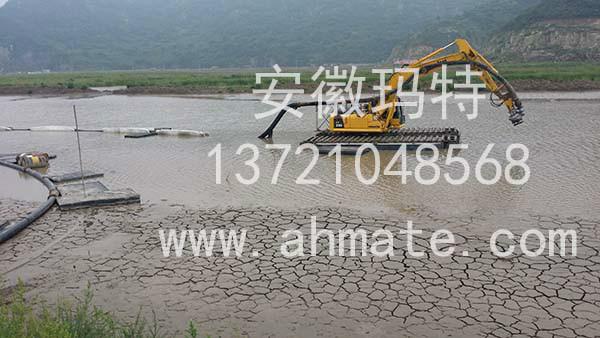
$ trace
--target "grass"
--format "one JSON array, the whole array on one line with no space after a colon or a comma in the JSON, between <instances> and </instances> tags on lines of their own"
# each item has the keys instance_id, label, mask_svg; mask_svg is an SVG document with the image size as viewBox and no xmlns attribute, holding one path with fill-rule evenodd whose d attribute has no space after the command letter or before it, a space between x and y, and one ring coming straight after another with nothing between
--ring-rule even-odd
<instances>
[{"instance_id":1,"label":"grass","mask_svg":"<svg viewBox=\"0 0 600 338\"><path fill-rule=\"evenodd\" d=\"M586 80L600 81L600 64L594 63L566 62L564 63L539 63L517 64L510 64L500 65L498 69L504 77L510 80L522 80L537 79L561 81Z\"/></svg>"},{"instance_id":2,"label":"grass","mask_svg":"<svg viewBox=\"0 0 600 338\"><path fill-rule=\"evenodd\" d=\"M154 88L189 88L211 90L225 90L231 92L250 92L256 88L263 88L268 84L269 80L264 80L261 86L255 85L255 72L273 72L268 69L241 69L237 70L192 70L162 71L121 71L54 73L42 74L16 74L0 75L0 87L85 89L90 87L107 86L120 86ZM502 64L498 66L499 71L510 81L519 80L535 80L539 79L557 81L589 80L594 81L600 81L600 64L591 64L571 62L563 63L537 63L515 64ZM287 72L301 72L301 84L311 84L318 85L319 79L316 83L310 79L316 69L302 68L291 69L283 68ZM371 73L371 67L360 67L357 75L366 77L366 82L369 86L379 83L379 75ZM431 77L426 77L421 80L423 88L428 85ZM291 79L281 79L280 85L292 84Z\"/></svg>"},{"instance_id":3,"label":"grass","mask_svg":"<svg viewBox=\"0 0 600 338\"><path fill-rule=\"evenodd\" d=\"M33 302L27 300L24 296L25 288L20 282L7 303L0 305L0 338L13 338L17 337L30 338L102 338L109 337L132 338L151 338L162 337L156 319L150 324L138 313L135 320L131 322L122 322L117 319L109 312L103 310L93 304L93 295L89 286L84 292L81 298L74 303L63 300L53 307L43 304L34 308ZM185 338L198 338L198 331L191 321L185 333Z\"/></svg>"},{"instance_id":4,"label":"grass","mask_svg":"<svg viewBox=\"0 0 600 338\"><path fill-rule=\"evenodd\" d=\"M255 72L241 71L234 73L226 72L190 71L121 71L99 72L54 73L42 74L17 74L0 76L0 87L43 87L76 88L83 89L91 87L108 86L149 87L172 87L215 88L238 88L252 89L255 84Z\"/></svg>"}]
</instances>

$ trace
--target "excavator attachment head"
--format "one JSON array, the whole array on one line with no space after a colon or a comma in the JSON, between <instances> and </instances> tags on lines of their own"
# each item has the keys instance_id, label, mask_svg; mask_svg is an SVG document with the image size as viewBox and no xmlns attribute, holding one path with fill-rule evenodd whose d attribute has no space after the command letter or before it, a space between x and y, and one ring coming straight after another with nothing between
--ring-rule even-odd
<instances>
[{"instance_id":1,"label":"excavator attachment head","mask_svg":"<svg viewBox=\"0 0 600 338\"><path fill-rule=\"evenodd\" d=\"M525 114L524 109L520 103L519 101L518 105L517 103L514 108L510 111L509 115L509 119L513 125L513 126L517 126L523 123L523 119Z\"/></svg>"}]
</instances>

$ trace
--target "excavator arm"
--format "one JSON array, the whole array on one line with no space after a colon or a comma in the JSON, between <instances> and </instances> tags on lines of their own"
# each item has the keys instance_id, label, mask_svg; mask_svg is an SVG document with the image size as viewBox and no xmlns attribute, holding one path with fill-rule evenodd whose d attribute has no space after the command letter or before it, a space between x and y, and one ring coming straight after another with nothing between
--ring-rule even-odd
<instances>
[{"instance_id":1,"label":"excavator arm","mask_svg":"<svg viewBox=\"0 0 600 338\"><path fill-rule=\"evenodd\" d=\"M408 69L417 69L419 77L424 76L446 65L470 65L473 71L481 72L480 78L484 83L491 94L496 96L502 103L497 104L492 101L496 106L504 105L508 109L509 119L514 126L521 124L523 122L524 110L521 102L512 86L502 77L491 63L471 46L465 39L457 39L452 43L435 51L408 65ZM397 100L396 94L399 87L408 85L414 78L414 71L405 71L393 73L389 80L389 85L391 89L385 96L385 103L391 108L379 110L377 120L381 121L385 121L381 128L386 129L390 126ZM442 56L438 56L454 45L456 45L458 52ZM380 101L377 106L385 107Z\"/></svg>"}]
</instances>

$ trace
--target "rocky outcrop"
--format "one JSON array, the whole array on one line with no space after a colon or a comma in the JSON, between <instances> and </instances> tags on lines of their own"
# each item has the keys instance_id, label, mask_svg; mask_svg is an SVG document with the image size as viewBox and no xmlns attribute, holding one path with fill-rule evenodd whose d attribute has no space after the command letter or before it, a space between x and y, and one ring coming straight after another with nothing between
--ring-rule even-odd
<instances>
[{"instance_id":1,"label":"rocky outcrop","mask_svg":"<svg viewBox=\"0 0 600 338\"><path fill-rule=\"evenodd\" d=\"M569 19L540 21L521 29L508 32L492 39L488 47L488 53L498 60L541 61L600 61L600 18L592 19Z\"/></svg>"}]
</instances>

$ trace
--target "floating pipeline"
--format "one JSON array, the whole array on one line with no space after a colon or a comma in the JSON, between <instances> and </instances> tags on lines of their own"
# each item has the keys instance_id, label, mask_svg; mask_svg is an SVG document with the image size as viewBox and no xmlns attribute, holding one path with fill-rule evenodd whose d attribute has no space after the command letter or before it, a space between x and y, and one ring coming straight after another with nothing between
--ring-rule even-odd
<instances>
[{"instance_id":1,"label":"floating pipeline","mask_svg":"<svg viewBox=\"0 0 600 338\"><path fill-rule=\"evenodd\" d=\"M37 127L33 127L29 128L29 131L36 132L74 132L75 128L74 127L64 126L39 126Z\"/></svg>"},{"instance_id":2,"label":"floating pipeline","mask_svg":"<svg viewBox=\"0 0 600 338\"><path fill-rule=\"evenodd\" d=\"M155 135L165 136L186 137L206 137L210 135L205 132L194 130L163 128L151 128L129 127L114 127L95 129L77 129L71 126L58 126L50 125L48 126L38 126L26 128L16 128L4 126L0 126L0 132L15 132L19 131L40 132L92 132L112 134L123 134L127 136L136 135L134 136Z\"/></svg>"},{"instance_id":3,"label":"floating pipeline","mask_svg":"<svg viewBox=\"0 0 600 338\"><path fill-rule=\"evenodd\" d=\"M105 133L122 134L150 134L153 129L149 128L102 128L101 131Z\"/></svg>"},{"instance_id":4,"label":"floating pipeline","mask_svg":"<svg viewBox=\"0 0 600 338\"><path fill-rule=\"evenodd\" d=\"M177 130L161 129L156 131L157 135L172 136L193 137L202 137L209 136L208 133L192 130Z\"/></svg>"}]
</instances>

